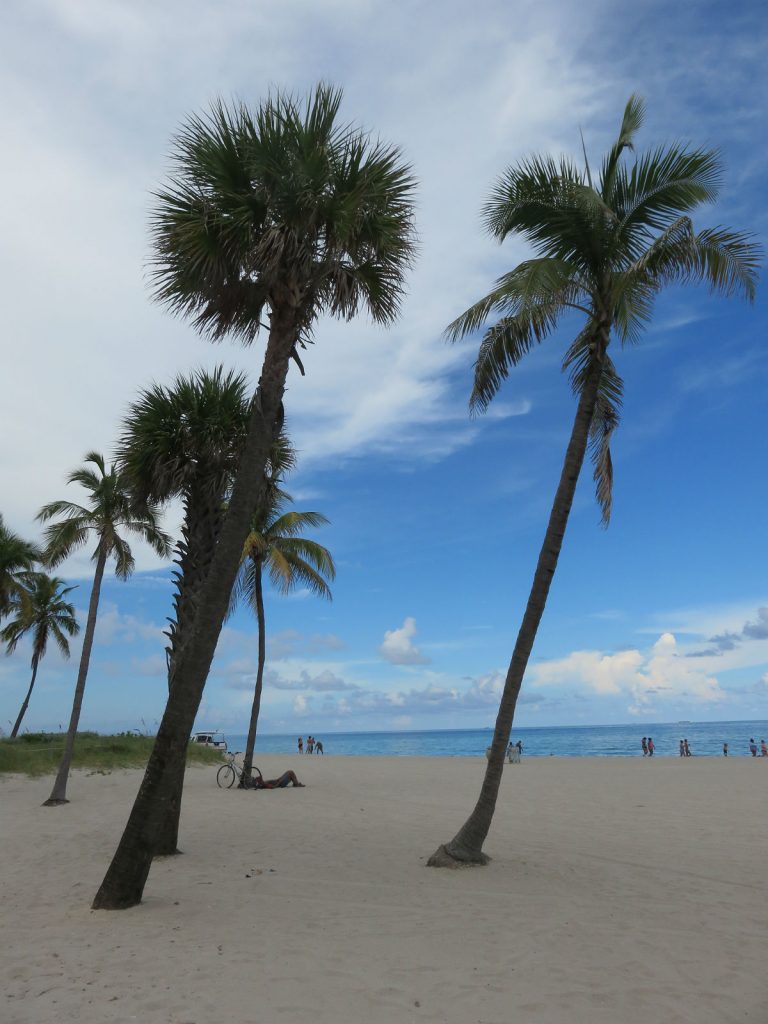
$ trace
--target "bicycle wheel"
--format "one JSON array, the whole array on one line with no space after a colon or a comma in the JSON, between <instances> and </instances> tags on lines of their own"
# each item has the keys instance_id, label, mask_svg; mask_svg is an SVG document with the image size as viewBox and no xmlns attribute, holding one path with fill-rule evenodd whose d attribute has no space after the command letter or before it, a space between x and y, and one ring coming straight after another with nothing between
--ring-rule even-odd
<instances>
[{"instance_id":1,"label":"bicycle wheel","mask_svg":"<svg viewBox=\"0 0 768 1024\"><path fill-rule=\"evenodd\" d=\"M231 764L227 764L220 767L218 770L216 778L217 784L220 788L231 788L235 781L236 775L234 767Z\"/></svg>"}]
</instances>

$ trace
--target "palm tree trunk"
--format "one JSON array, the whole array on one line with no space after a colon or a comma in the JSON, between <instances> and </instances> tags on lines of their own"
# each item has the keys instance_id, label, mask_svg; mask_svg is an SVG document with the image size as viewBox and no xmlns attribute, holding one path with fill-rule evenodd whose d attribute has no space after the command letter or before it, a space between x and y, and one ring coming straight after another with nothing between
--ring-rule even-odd
<instances>
[{"instance_id":1,"label":"palm tree trunk","mask_svg":"<svg viewBox=\"0 0 768 1024\"><path fill-rule=\"evenodd\" d=\"M101 585L107 557L106 549L100 540L93 585L90 598L88 614L71 716L65 741L64 750L50 797L45 801L43 806L56 806L68 802L66 795L67 784L85 687L96 624Z\"/></svg>"},{"instance_id":2,"label":"palm tree trunk","mask_svg":"<svg viewBox=\"0 0 768 1024\"><path fill-rule=\"evenodd\" d=\"M262 500L266 484L264 470L281 419L282 401L290 356L297 334L298 314L294 306L273 311L268 344L259 384L254 400L249 429L232 495L210 570L201 589L195 623L179 657L165 710L139 792L117 849L92 905L96 909L122 909L139 904L152 861L159 824L168 811L174 772L186 756L187 745L228 606L254 509Z\"/></svg>"},{"instance_id":3,"label":"palm tree trunk","mask_svg":"<svg viewBox=\"0 0 768 1024\"><path fill-rule=\"evenodd\" d=\"M246 788L250 780L255 744L263 682L263 674L265 662L265 620L262 581L262 564L259 559L255 566L255 593L258 629L258 658L257 677L252 708L240 786Z\"/></svg>"},{"instance_id":4,"label":"palm tree trunk","mask_svg":"<svg viewBox=\"0 0 768 1024\"><path fill-rule=\"evenodd\" d=\"M39 660L36 654L32 660L32 666L33 670L30 685L11 733L11 740L17 736L21 723L26 712L34 685L38 669Z\"/></svg>"},{"instance_id":5,"label":"palm tree trunk","mask_svg":"<svg viewBox=\"0 0 768 1024\"><path fill-rule=\"evenodd\" d=\"M510 736L516 704L529 658L556 568L578 480L586 451L602 370L602 356L595 355L581 394L560 479L534 576L531 591L508 670L496 722L494 736L479 798L469 818L451 841L439 847L427 862L430 867L455 867L466 864L486 864L490 858L481 851L492 822L504 767L504 759Z\"/></svg>"},{"instance_id":6,"label":"palm tree trunk","mask_svg":"<svg viewBox=\"0 0 768 1024\"><path fill-rule=\"evenodd\" d=\"M171 623L168 633L170 644L168 651L168 689L172 688L177 664L186 639L191 635L201 587L208 572L221 528L223 495L212 491L209 487L207 493L189 495L185 503L183 536L178 545L176 562L179 567L174 573L176 588L174 600L175 622ZM168 809L159 821L155 841L154 856L171 856L179 853L178 839L186 762L186 756L177 763L168 779Z\"/></svg>"}]
</instances>

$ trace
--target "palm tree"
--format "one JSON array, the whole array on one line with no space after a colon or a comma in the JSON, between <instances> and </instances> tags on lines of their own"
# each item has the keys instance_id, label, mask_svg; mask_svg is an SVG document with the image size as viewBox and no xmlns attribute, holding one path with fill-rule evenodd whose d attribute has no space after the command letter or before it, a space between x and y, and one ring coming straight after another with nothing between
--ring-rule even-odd
<instances>
[{"instance_id":1,"label":"palm tree","mask_svg":"<svg viewBox=\"0 0 768 1024\"><path fill-rule=\"evenodd\" d=\"M0 632L0 641L6 644L6 654L11 655L24 635L31 634L32 646L31 668L32 672L31 682L12 730L11 739L16 737L27 709L35 683L39 665L46 652L48 640L52 636L63 656L68 658L70 652L67 637L77 636L80 628L76 619L74 606L64 599L75 587L65 587L63 580L42 573L34 572L29 575L26 596L16 595L11 599L11 619Z\"/></svg>"},{"instance_id":2,"label":"palm tree","mask_svg":"<svg viewBox=\"0 0 768 1024\"><path fill-rule=\"evenodd\" d=\"M156 384L141 393L128 410L118 448L118 462L134 497L145 502L163 503L175 497L182 499L183 515L180 539L176 547L174 614L168 630L168 684L170 690L179 653L193 623L200 587L207 573L224 516L226 498L232 482L248 428L250 403L245 376L217 368L211 373L201 370L187 378L180 376L167 388ZM176 854L185 766L184 759L179 764L169 803L155 837L155 855Z\"/></svg>"},{"instance_id":3,"label":"palm tree","mask_svg":"<svg viewBox=\"0 0 768 1024\"><path fill-rule=\"evenodd\" d=\"M666 284L704 282L713 290L753 300L761 251L746 236L721 227L695 232L688 213L716 198L722 173L717 153L676 143L637 156L629 166L623 159L644 119L644 103L633 95L626 106L618 138L606 156L595 181L588 164L583 172L569 161L536 156L508 169L499 179L484 210L485 228L500 241L517 232L530 240L536 254L499 279L494 289L451 324L447 334L454 341L480 328L493 313L500 317L482 335L470 403L473 410L485 410L509 372L536 343L551 335L563 315L576 312L584 317L583 326L563 357L578 403L571 435L526 608L506 678L484 781L475 809L454 838L436 851L428 863L437 867L488 861L482 850L492 820L518 694L555 570L586 449L591 446L597 492L605 524L610 517L612 478L610 439L618 423L623 384L607 351L613 334L623 344L636 342L651 317L654 299Z\"/></svg>"},{"instance_id":4,"label":"palm tree","mask_svg":"<svg viewBox=\"0 0 768 1024\"><path fill-rule=\"evenodd\" d=\"M14 597L26 594L24 583L29 581L28 574L32 573L34 563L40 560L40 554L36 546L15 534L5 525L2 515L0 513L0 618L8 614L13 605Z\"/></svg>"},{"instance_id":5,"label":"palm tree","mask_svg":"<svg viewBox=\"0 0 768 1024\"><path fill-rule=\"evenodd\" d=\"M266 489L265 468L271 447L282 425L284 389L291 358L301 367L298 349L311 340L315 323L324 313L350 320L364 307L376 323L389 324L397 317L407 268L414 253L412 218L414 182L398 151L337 120L342 93L320 84L303 104L283 92L270 97L252 114L245 105L215 104L209 114L189 118L176 139L176 174L171 184L157 194L154 221L156 298L171 311L188 318L213 341L231 335L250 345L268 320L266 348L246 441L223 527L199 599L194 631L178 660L169 699L139 793L115 855L92 905L96 908L124 908L140 902L151 861L154 835L165 811L175 764L183 759L233 587L252 515Z\"/></svg>"},{"instance_id":6,"label":"palm tree","mask_svg":"<svg viewBox=\"0 0 768 1024\"><path fill-rule=\"evenodd\" d=\"M108 559L114 556L116 576L125 581L134 569L134 560L128 543L120 534L125 531L146 541L159 556L167 557L170 551L170 538L158 527L158 508L152 504L137 506L126 487L126 480L113 464L107 472L103 456L94 451L85 455L85 465L69 474L67 483L77 483L88 492L89 502L87 507L64 500L52 502L41 509L37 519L43 522L58 519L47 527L44 534L46 543L45 562L54 567L85 545L92 534L96 537L96 545L92 558L96 563L71 716L62 757L51 795L44 805L51 806L67 803L66 788L84 692L96 623L102 578Z\"/></svg>"},{"instance_id":7,"label":"palm tree","mask_svg":"<svg viewBox=\"0 0 768 1024\"><path fill-rule=\"evenodd\" d=\"M257 675L241 780L250 779L260 707L266 651L266 633L263 594L263 572L266 567L272 585L282 594L288 594L300 583L316 594L331 600L331 592L326 579L335 579L335 566L328 548L299 535L307 527L318 527L328 523L327 517L315 512L282 512L283 504L292 498L278 488L275 477L271 501L266 502L253 518L251 530L244 546L241 567L233 599L244 598L253 608L258 622L258 656Z\"/></svg>"}]
</instances>

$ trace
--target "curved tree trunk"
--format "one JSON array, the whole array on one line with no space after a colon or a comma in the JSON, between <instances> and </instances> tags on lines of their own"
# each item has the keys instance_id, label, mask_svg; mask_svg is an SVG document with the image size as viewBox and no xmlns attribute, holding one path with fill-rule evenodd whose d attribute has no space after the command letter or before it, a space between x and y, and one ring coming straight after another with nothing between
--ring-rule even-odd
<instances>
[{"instance_id":1,"label":"curved tree trunk","mask_svg":"<svg viewBox=\"0 0 768 1024\"><path fill-rule=\"evenodd\" d=\"M174 773L185 759L188 742L228 606L254 509L262 500L266 483L264 469L281 420L282 402L289 361L298 331L299 313L293 306L274 312L261 376L252 409L249 429L227 513L207 578L201 589L194 624L178 658L167 704L139 792L112 862L92 904L95 909L123 909L140 903L155 848L156 836L164 815L168 813Z\"/></svg>"},{"instance_id":2,"label":"curved tree trunk","mask_svg":"<svg viewBox=\"0 0 768 1024\"><path fill-rule=\"evenodd\" d=\"M532 587L507 674L496 721L495 730L485 775L478 800L469 818L450 842L440 846L427 862L432 867L455 867L467 864L486 864L490 858L482 852L482 848L492 822L504 767L504 758L509 741L516 704L529 658L556 568L571 507L588 442L602 370L601 358L597 355L594 359L580 397L560 479L534 576Z\"/></svg>"},{"instance_id":3,"label":"curved tree trunk","mask_svg":"<svg viewBox=\"0 0 768 1024\"><path fill-rule=\"evenodd\" d=\"M223 494L210 487L203 493L187 494L182 536L177 547L176 563L179 568L174 573L176 592L174 599L175 621L171 622L167 633L170 643L167 653L168 657L168 687L170 692L180 654L193 626L201 588L210 567L217 539L221 530ZM176 764L168 781L168 808L158 825L154 856L170 856L178 853L178 837L186 761L186 756Z\"/></svg>"},{"instance_id":4,"label":"curved tree trunk","mask_svg":"<svg viewBox=\"0 0 768 1024\"><path fill-rule=\"evenodd\" d=\"M55 806L69 802L65 796L77 729L79 721L96 624L101 585L107 557L105 549L100 541L93 586L91 593L86 627L71 716L65 741L64 750L50 797L45 801L43 806Z\"/></svg>"},{"instance_id":5,"label":"curved tree trunk","mask_svg":"<svg viewBox=\"0 0 768 1024\"><path fill-rule=\"evenodd\" d=\"M258 631L258 659L257 676L248 735L241 779L240 787L247 788L250 781L259 713L263 682L263 674L265 662L265 619L263 599L262 576L262 564L260 560L256 563L255 591Z\"/></svg>"},{"instance_id":6,"label":"curved tree trunk","mask_svg":"<svg viewBox=\"0 0 768 1024\"><path fill-rule=\"evenodd\" d=\"M10 736L11 740L17 736L23 718L27 710L31 695L35 682L38 669L39 660L35 654L32 660L32 667L33 669L31 681L26 695L15 723Z\"/></svg>"}]
</instances>

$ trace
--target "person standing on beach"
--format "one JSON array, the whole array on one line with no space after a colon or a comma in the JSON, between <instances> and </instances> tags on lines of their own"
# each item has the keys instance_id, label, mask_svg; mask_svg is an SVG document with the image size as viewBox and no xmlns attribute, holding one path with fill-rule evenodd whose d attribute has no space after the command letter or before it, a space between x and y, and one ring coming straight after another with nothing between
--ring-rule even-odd
<instances>
[{"instance_id":1,"label":"person standing on beach","mask_svg":"<svg viewBox=\"0 0 768 1024\"><path fill-rule=\"evenodd\" d=\"M643 737L641 741L642 752L644 757L648 756L648 751L647 738Z\"/></svg>"},{"instance_id":2,"label":"person standing on beach","mask_svg":"<svg viewBox=\"0 0 768 1024\"><path fill-rule=\"evenodd\" d=\"M300 737L298 737L298 753L301 754L303 753L303 739L300 735Z\"/></svg>"},{"instance_id":3,"label":"person standing on beach","mask_svg":"<svg viewBox=\"0 0 768 1024\"><path fill-rule=\"evenodd\" d=\"M313 753L314 743L314 739L310 734L307 741L307 754L310 755Z\"/></svg>"},{"instance_id":4,"label":"person standing on beach","mask_svg":"<svg viewBox=\"0 0 768 1024\"><path fill-rule=\"evenodd\" d=\"M655 749L652 738L648 736L647 742L647 746L648 756L651 757L654 755L654 751Z\"/></svg>"},{"instance_id":5,"label":"person standing on beach","mask_svg":"<svg viewBox=\"0 0 768 1024\"><path fill-rule=\"evenodd\" d=\"M684 748L684 756L688 757L692 756L687 738L683 740Z\"/></svg>"},{"instance_id":6,"label":"person standing on beach","mask_svg":"<svg viewBox=\"0 0 768 1024\"><path fill-rule=\"evenodd\" d=\"M723 756L726 757L728 756L728 743L724 741L723 746Z\"/></svg>"},{"instance_id":7,"label":"person standing on beach","mask_svg":"<svg viewBox=\"0 0 768 1024\"><path fill-rule=\"evenodd\" d=\"M765 739L761 739L760 744L760 752L762 757L768 756L768 749Z\"/></svg>"},{"instance_id":8,"label":"person standing on beach","mask_svg":"<svg viewBox=\"0 0 768 1024\"><path fill-rule=\"evenodd\" d=\"M315 740L315 751L316 755L319 754L324 754L323 745L320 740Z\"/></svg>"},{"instance_id":9,"label":"person standing on beach","mask_svg":"<svg viewBox=\"0 0 768 1024\"><path fill-rule=\"evenodd\" d=\"M679 756L684 758L685 754L684 741L682 738L679 742Z\"/></svg>"},{"instance_id":10,"label":"person standing on beach","mask_svg":"<svg viewBox=\"0 0 768 1024\"><path fill-rule=\"evenodd\" d=\"M757 755L757 746L755 742L754 738L750 738L749 745L751 756L756 757Z\"/></svg>"}]
</instances>

